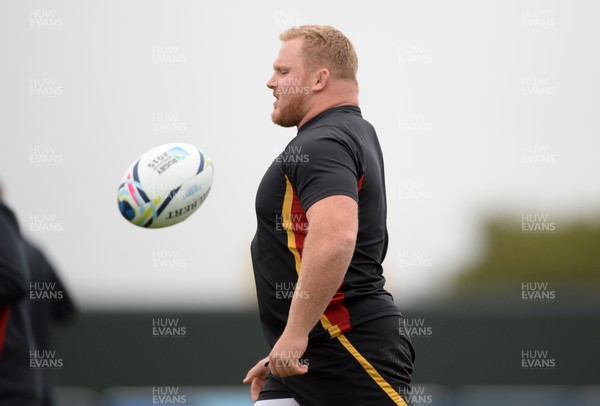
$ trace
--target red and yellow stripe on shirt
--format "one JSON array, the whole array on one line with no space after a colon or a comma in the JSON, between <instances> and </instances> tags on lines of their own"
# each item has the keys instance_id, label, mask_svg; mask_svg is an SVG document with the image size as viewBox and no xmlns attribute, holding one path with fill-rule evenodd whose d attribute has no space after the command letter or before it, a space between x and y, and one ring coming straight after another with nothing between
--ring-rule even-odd
<instances>
[{"instance_id":1,"label":"red and yellow stripe on shirt","mask_svg":"<svg viewBox=\"0 0 600 406\"><path fill-rule=\"evenodd\" d=\"M343 333L351 329L350 314L344 304L345 298L340 286L320 319L322 327L328 331L332 338L337 338L346 349L359 363L368 374L397 405L408 406L402 398L368 361L360 353L350 342ZM282 225L287 234L288 248L294 257L296 273L300 276L302 256L308 221L300 201L288 177L286 175L286 188L282 210ZM364 174L358 182L358 191L363 186Z\"/></svg>"}]
</instances>

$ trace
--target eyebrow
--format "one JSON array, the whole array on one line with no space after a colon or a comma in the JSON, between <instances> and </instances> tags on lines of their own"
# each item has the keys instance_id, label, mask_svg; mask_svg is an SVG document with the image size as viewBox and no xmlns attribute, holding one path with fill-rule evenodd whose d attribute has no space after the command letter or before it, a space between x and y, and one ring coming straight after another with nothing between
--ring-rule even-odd
<instances>
[{"instance_id":1,"label":"eyebrow","mask_svg":"<svg viewBox=\"0 0 600 406\"><path fill-rule=\"evenodd\" d=\"M289 67L281 64L274 63L273 66L273 70L283 70L283 69L287 70L291 69Z\"/></svg>"}]
</instances>

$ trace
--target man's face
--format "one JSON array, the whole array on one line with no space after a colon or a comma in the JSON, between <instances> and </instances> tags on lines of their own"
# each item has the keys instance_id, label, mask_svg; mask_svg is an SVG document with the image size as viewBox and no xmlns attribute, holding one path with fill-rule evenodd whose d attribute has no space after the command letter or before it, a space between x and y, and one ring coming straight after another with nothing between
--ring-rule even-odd
<instances>
[{"instance_id":1,"label":"man's face","mask_svg":"<svg viewBox=\"0 0 600 406\"><path fill-rule=\"evenodd\" d=\"M275 97L274 108L272 114L272 121L277 124L283 127L290 127L298 125L306 113L306 109L305 102L308 96L309 91L306 81L306 73L304 67L302 56L302 39L293 39L283 43L276 59L273 64L274 73L267 83L267 87L272 90Z\"/></svg>"}]
</instances>

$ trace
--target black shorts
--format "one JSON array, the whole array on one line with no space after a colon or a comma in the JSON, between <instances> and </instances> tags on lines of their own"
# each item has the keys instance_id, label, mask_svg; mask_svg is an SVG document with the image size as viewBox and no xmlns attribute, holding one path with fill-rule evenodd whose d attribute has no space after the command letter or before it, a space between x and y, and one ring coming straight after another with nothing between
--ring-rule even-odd
<instances>
[{"instance_id":1,"label":"black shorts","mask_svg":"<svg viewBox=\"0 0 600 406\"><path fill-rule=\"evenodd\" d=\"M315 347L309 348L302 357L302 362L308 364L310 370L305 375L280 378L268 375L267 381L259 396L259 400L293 398L302 406L363 406L408 405L401 394L408 394L414 359L414 348L401 325L402 316L386 316L360 325L347 332L329 340Z\"/></svg>"}]
</instances>

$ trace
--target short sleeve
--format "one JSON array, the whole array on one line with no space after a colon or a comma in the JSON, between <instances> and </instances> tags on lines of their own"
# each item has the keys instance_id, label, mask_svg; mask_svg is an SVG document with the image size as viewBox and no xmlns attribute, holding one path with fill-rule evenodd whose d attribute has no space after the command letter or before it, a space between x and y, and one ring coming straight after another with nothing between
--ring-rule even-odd
<instances>
[{"instance_id":1,"label":"short sleeve","mask_svg":"<svg viewBox=\"0 0 600 406\"><path fill-rule=\"evenodd\" d=\"M339 133L332 129L317 128L297 139L292 140L281 157L284 162L285 171L305 211L318 201L324 198L335 195L347 195L358 202L358 182L360 170L360 164L358 160L358 152L353 146L347 135Z\"/></svg>"}]
</instances>

